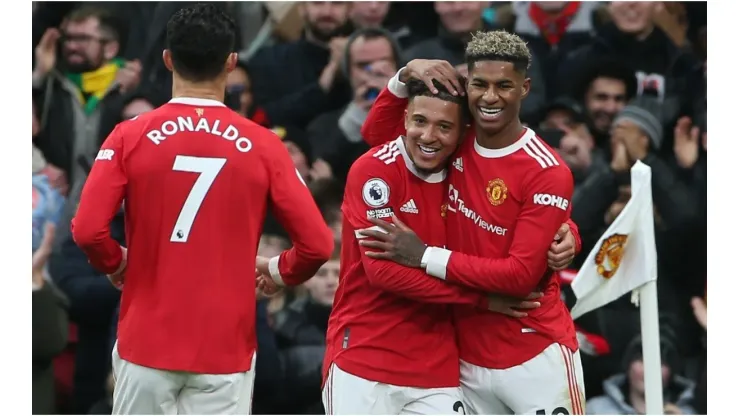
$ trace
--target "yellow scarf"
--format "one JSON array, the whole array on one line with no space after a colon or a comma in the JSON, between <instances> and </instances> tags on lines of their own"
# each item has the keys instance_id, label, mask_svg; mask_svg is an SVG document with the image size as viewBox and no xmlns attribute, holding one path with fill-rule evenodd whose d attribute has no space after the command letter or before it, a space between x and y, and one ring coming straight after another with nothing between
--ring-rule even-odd
<instances>
[{"instance_id":1,"label":"yellow scarf","mask_svg":"<svg viewBox=\"0 0 740 416\"><path fill-rule=\"evenodd\" d=\"M87 114L92 113L105 95L115 80L118 70L125 65L125 60L119 58L115 58L108 63L93 71L76 74L70 73L65 75L77 88L77 97L84 107Z\"/></svg>"}]
</instances>

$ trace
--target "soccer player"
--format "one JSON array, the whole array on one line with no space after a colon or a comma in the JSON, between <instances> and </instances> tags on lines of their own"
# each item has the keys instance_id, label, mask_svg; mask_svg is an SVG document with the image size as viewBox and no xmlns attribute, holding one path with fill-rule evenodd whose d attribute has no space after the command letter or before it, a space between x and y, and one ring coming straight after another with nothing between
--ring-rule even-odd
<instances>
[{"instance_id":1,"label":"soccer player","mask_svg":"<svg viewBox=\"0 0 740 416\"><path fill-rule=\"evenodd\" d=\"M255 360L255 269L289 286L308 280L333 253L333 237L305 185L299 177L280 138L229 109L223 104L226 76L236 65L234 21L214 5L194 5L179 10L167 23L167 48L162 55L167 68L173 72L173 99L162 107L119 124L102 145L82 192L78 212L72 224L73 238L87 255L92 265L123 287L117 344L112 355L115 380L113 414L245 414L250 412ZM268 203L291 236L295 246L272 259L254 259ZM109 223L124 201L127 248L123 248L110 237Z\"/></svg>"},{"instance_id":2,"label":"soccer player","mask_svg":"<svg viewBox=\"0 0 740 416\"><path fill-rule=\"evenodd\" d=\"M480 311L465 305L454 305L454 319L461 360L461 385L468 413L480 414L582 414L584 402L583 377L573 323L560 295L559 285L544 260L554 234L569 215L573 183L572 174L558 154L521 123L518 116L521 101L528 93L530 80L525 76L531 55L525 43L515 35L499 31L476 34L466 48L469 76L466 86L469 107L474 119L474 127L453 159L449 177L447 220L447 248L427 246L401 223L394 227L372 220L380 229L359 232L378 241L363 239L360 245L384 251L367 253L376 259L392 259L405 265L424 269L430 276L466 287L519 297L536 290L543 291L542 306L520 319ZM398 123L405 94L403 83L411 73L427 80L437 77L446 85L454 85L457 78L445 75L438 62L421 61L402 69L378 98L364 126L363 137L377 143L382 135Z\"/></svg>"},{"instance_id":3,"label":"soccer player","mask_svg":"<svg viewBox=\"0 0 740 416\"><path fill-rule=\"evenodd\" d=\"M434 97L423 82L411 80L409 84L409 102L405 120L406 134L384 145L372 149L357 160L349 171L342 210L343 218L340 280L328 326L324 371L323 401L327 414L449 414L463 406L459 392L459 373L458 354L448 304L462 304L485 311L489 309L489 299L484 293L427 278L422 270L407 269L392 262L376 260L363 255L363 249L357 244L358 231L372 226L368 218L390 221L393 216L403 217L431 245L445 245L445 235L442 207L445 201L446 159L456 150L465 125L465 99L442 90Z\"/></svg>"}]
</instances>

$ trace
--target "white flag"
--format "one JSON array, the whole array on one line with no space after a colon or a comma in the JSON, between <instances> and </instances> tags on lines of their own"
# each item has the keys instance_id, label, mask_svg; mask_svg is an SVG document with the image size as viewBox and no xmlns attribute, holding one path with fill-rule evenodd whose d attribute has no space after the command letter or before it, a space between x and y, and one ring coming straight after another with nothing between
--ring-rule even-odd
<instances>
[{"instance_id":1,"label":"white flag","mask_svg":"<svg viewBox=\"0 0 740 416\"><path fill-rule=\"evenodd\" d=\"M571 285L577 300L571 311L572 318L576 319L584 314L607 304L636 289L649 281L657 280L657 258L655 242L652 192L651 187L651 169L646 165L638 161L631 169L631 197L621 213L610 226L593 249Z\"/></svg>"}]
</instances>

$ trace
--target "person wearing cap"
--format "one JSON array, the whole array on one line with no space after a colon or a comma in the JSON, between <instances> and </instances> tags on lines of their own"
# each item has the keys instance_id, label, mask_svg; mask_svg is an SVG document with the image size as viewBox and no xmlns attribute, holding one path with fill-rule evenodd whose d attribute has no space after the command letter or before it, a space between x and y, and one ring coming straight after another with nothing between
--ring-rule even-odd
<instances>
[{"instance_id":1,"label":"person wearing cap","mask_svg":"<svg viewBox=\"0 0 740 416\"><path fill-rule=\"evenodd\" d=\"M645 414L644 364L642 358L642 340L638 335L630 342L623 356L623 372L613 375L604 381L604 394L588 400L586 404L586 413L590 415L622 415ZM696 414L692 406L694 382L677 374L680 361L680 357L671 330L665 329L661 335L660 340L664 410L665 414Z\"/></svg>"}]
</instances>

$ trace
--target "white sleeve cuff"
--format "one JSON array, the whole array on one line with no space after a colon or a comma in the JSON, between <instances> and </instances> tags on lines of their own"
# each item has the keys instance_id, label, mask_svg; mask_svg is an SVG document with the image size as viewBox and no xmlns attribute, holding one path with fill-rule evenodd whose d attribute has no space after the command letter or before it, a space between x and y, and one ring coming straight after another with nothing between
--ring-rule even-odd
<instances>
[{"instance_id":1,"label":"white sleeve cuff","mask_svg":"<svg viewBox=\"0 0 740 416\"><path fill-rule=\"evenodd\" d=\"M449 260L452 253L451 251L443 248L435 247L428 247L425 252L422 258L422 264L426 264L426 273L437 278L444 280L446 279L446 271Z\"/></svg>"},{"instance_id":2,"label":"white sleeve cuff","mask_svg":"<svg viewBox=\"0 0 740 416\"><path fill-rule=\"evenodd\" d=\"M268 263L268 269L271 277L275 283L281 286L286 286L281 276L278 265L279 263L280 255L271 258Z\"/></svg>"},{"instance_id":3,"label":"white sleeve cuff","mask_svg":"<svg viewBox=\"0 0 740 416\"><path fill-rule=\"evenodd\" d=\"M390 79L387 86L389 91L395 96L399 98L408 98L408 92L406 86L406 84L400 81L400 74L404 67L397 72L395 76Z\"/></svg>"}]
</instances>

